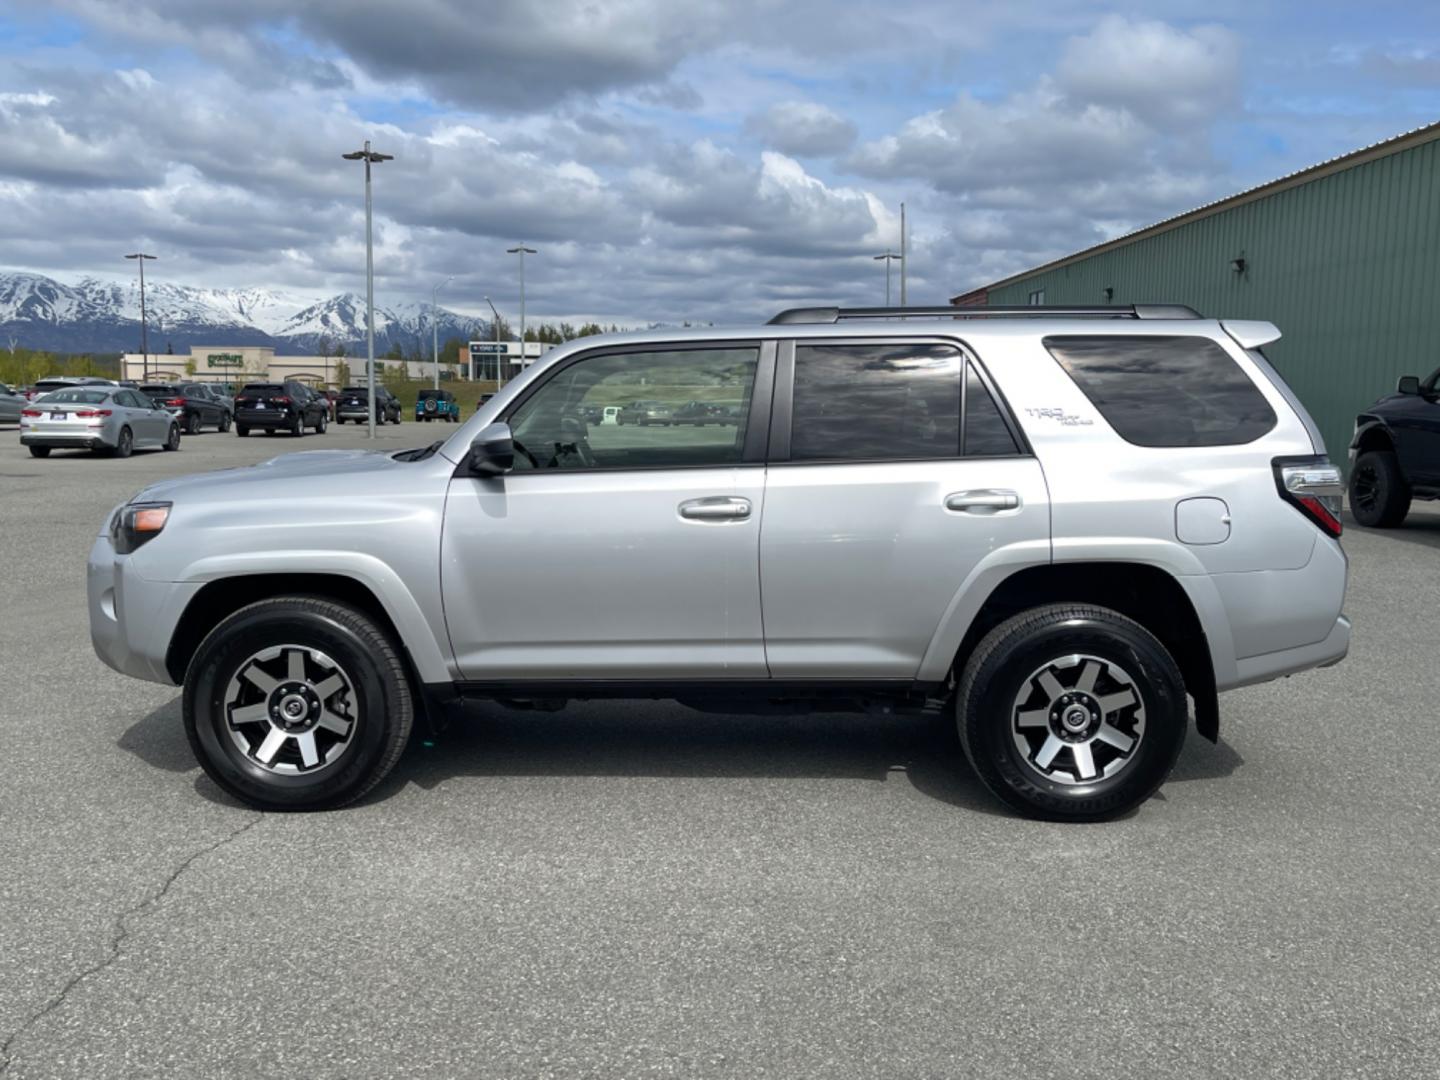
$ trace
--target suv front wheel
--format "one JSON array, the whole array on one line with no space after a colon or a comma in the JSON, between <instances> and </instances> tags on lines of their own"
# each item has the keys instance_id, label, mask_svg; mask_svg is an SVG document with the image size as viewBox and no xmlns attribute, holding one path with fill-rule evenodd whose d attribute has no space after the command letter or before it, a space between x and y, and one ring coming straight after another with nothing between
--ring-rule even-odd
<instances>
[{"instance_id":1,"label":"suv front wheel","mask_svg":"<svg viewBox=\"0 0 1440 1080\"><path fill-rule=\"evenodd\" d=\"M253 603L225 619L203 640L186 674L183 702L184 724L192 748L209 777L228 793L257 808L272 810L316 810L340 807L361 797L390 773L405 747L413 723L414 703L404 666L392 641L370 617L351 607L316 597L283 597Z\"/></svg>"},{"instance_id":2,"label":"suv front wheel","mask_svg":"<svg viewBox=\"0 0 1440 1080\"><path fill-rule=\"evenodd\" d=\"M1008 806L1030 816L1054 820L1097 820L1116 816L1144 802L1168 776L1183 744L1187 723L1186 693L1181 672L1164 646L1142 625L1109 609L1076 604L1059 604L1028 610L997 626L980 642L966 665L957 697L959 735L967 757L985 785Z\"/></svg>"}]
</instances>

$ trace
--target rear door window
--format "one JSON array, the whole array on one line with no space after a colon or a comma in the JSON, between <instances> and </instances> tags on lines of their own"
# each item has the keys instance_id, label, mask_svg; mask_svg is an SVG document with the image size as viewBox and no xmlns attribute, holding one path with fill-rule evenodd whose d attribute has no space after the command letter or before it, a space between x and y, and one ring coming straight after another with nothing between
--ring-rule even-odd
<instances>
[{"instance_id":1,"label":"rear door window","mask_svg":"<svg viewBox=\"0 0 1440 1080\"><path fill-rule=\"evenodd\" d=\"M957 347L942 344L906 343L872 345L814 343L796 345L795 354L790 461L881 461L953 457L959 455L963 355Z\"/></svg>"},{"instance_id":2,"label":"rear door window","mask_svg":"<svg viewBox=\"0 0 1440 1080\"><path fill-rule=\"evenodd\" d=\"M1045 337L1042 343L1111 426L1126 441L1145 447L1195 447L1244 444L1255 440L1273 428L1278 419L1266 399L1230 355L1216 342L1200 336L1120 335L1067 335Z\"/></svg>"},{"instance_id":3,"label":"rear door window","mask_svg":"<svg viewBox=\"0 0 1440 1080\"><path fill-rule=\"evenodd\" d=\"M967 363L963 441L965 456L1008 456L1020 453L1020 449L995 400L973 363Z\"/></svg>"}]
</instances>

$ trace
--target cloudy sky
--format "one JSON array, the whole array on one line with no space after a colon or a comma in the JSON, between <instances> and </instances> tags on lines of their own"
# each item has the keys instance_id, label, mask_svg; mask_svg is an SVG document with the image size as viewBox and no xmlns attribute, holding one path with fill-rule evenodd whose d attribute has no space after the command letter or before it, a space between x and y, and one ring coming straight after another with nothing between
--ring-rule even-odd
<instances>
[{"instance_id":1,"label":"cloudy sky","mask_svg":"<svg viewBox=\"0 0 1440 1080\"><path fill-rule=\"evenodd\" d=\"M0 266L73 278L127 274L121 254L142 247L161 256L150 272L182 284L285 289L319 296L364 288L361 167L339 157L368 139L396 159L376 169L377 302L418 299L449 273L446 306L480 314L486 292L514 317L516 261L503 250L523 239L541 252L526 261L530 318L744 322L796 303L883 301L884 269L870 256L898 244L898 205L905 200L911 223L910 301L929 303L1272 177L1440 118L1440 10L1434 4L1160 0L1120 7L1070 0L1010 0L1006 3L811 0L0 0Z\"/></svg>"}]
</instances>

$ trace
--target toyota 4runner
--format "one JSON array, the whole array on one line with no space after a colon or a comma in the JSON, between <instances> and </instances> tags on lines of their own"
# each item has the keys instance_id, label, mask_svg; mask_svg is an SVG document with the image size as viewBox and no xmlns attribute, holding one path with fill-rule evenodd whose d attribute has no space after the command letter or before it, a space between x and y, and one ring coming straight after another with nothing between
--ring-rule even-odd
<instances>
[{"instance_id":1,"label":"toyota 4runner","mask_svg":"<svg viewBox=\"0 0 1440 1080\"><path fill-rule=\"evenodd\" d=\"M1144 801L1170 773L1192 716L1201 736L1218 737L1217 692L1340 661L1351 630L1341 612L1348 565L1339 543L1341 481L1308 414L1258 349L1280 335L1269 322L1204 320L1185 307L801 310L756 328L670 331L575 341L550 352L444 441L403 453L320 451L154 484L109 514L88 560L92 642L106 664L138 678L183 686L184 726L199 761L219 786L257 807L332 808L360 797L392 769L417 718L440 724L457 701L480 697L545 708L592 697L670 698L705 709L948 709L979 779L1017 811L1057 819L1106 818ZM586 417L641 397L676 409L693 400L737 401L735 425L589 424ZM282 519L252 513L257 497L292 507Z\"/></svg>"}]
</instances>

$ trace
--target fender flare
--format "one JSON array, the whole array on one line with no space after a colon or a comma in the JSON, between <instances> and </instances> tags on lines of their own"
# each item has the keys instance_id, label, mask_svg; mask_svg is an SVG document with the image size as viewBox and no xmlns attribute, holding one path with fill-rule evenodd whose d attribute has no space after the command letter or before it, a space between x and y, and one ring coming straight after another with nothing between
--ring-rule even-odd
<instances>
[{"instance_id":1,"label":"fender flare","mask_svg":"<svg viewBox=\"0 0 1440 1080\"><path fill-rule=\"evenodd\" d=\"M393 624L423 683L450 683L459 677L447 636L442 642L403 579L387 563L369 554L353 551L317 550L292 550L204 556L187 566L180 580L200 586L231 578L277 575L307 575L349 578L366 588L377 600Z\"/></svg>"}]
</instances>

